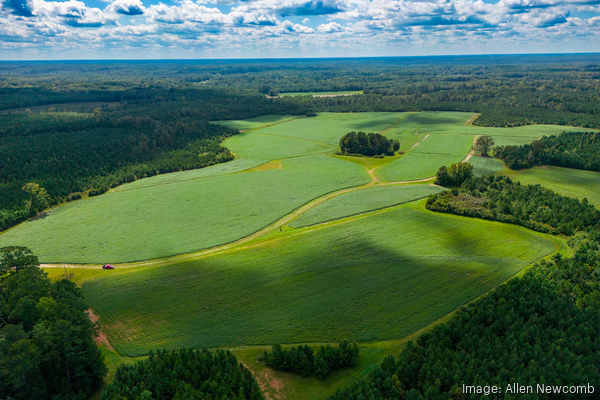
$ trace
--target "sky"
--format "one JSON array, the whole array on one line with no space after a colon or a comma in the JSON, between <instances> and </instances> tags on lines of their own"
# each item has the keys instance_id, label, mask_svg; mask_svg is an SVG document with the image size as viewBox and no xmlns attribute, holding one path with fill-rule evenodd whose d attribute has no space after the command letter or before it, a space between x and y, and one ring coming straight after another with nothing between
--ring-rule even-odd
<instances>
[{"instance_id":1,"label":"sky","mask_svg":"<svg viewBox=\"0 0 600 400\"><path fill-rule=\"evenodd\" d=\"M400 56L490 54L600 52L600 0L502 0L498 1L448 0L415 1L399 0L91 0L48 1L44 0L0 0L0 60L131 59L271 58Z\"/></svg>"}]
</instances>

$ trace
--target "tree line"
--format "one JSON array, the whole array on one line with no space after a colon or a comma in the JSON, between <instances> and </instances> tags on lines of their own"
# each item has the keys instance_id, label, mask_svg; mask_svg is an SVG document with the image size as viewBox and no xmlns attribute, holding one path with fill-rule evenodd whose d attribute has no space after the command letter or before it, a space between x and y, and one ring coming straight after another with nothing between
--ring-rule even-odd
<instances>
[{"instance_id":1,"label":"tree line","mask_svg":"<svg viewBox=\"0 0 600 400\"><path fill-rule=\"evenodd\" d=\"M537 165L547 165L593 171L600 171L600 132L565 132L558 135L546 136L529 144L518 146L502 146L494 148L494 156L504 161L507 167L514 170L530 168Z\"/></svg>"},{"instance_id":2,"label":"tree line","mask_svg":"<svg viewBox=\"0 0 600 400\"><path fill-rule=\"evenodd\" d=\"M288 350L284 350L280 344L273 345L271 352L265 350L259 355L258 360L271 368L282 371L291 371L306 376L314 376L319 379L323 379L335 370L358 365L359 359L359 349L357 343L346 340L342 340L336 348L330 345L322 346L315 352L309 345L301 345L297 347L292 347Z\"/></svg>"},{"instance_id":3,"label":"tree line","mask_svg":"<svg viewBox=\"0 0 600 400\"><path fill-rule=\"evenodd\" d=\"M554 192L539 185L523 185L504 176L485 176L466 180L460 188L442 192L428 196L425 207L430 210L497 221L519 225L544 233L571 235L580 231L600 230L600 212L585 199L580 200L559 195Z\"/></svg>"}]
</instances>

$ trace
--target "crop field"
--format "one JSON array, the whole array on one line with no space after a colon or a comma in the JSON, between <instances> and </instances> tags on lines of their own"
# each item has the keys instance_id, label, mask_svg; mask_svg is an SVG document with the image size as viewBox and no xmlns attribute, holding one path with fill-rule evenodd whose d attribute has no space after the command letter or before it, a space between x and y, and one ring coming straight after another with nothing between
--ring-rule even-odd
<instances>
[{"instance_id":1,"label":"crop field","mask_svg":"<svg viewBox=\"0 0 600 400\"><path fill-rule=\"evenodd\" d=\"M444 189L431 185L413 185L411 186L388 186L372 187L354 191L337 196L330 200L311 209L294 222L289 225L292 227L297 228L316 224L384 208L412 201L426 197L431 194L437 193Z\"/></svg>"},{"instance_id":2,"label":"crop field","mask_svg":"<svg viewBox=\"0 0 600 400\"><path fill-rule=\"evenodd\" d=\"M281 136L250 132L246 132L229 138L224 142L224 146L228 148L237 156L246 159L250 158L255 159L265 159L297 157L298 156L339 151L338 147L321 143L304 140Z\"/></svg>"},{"instance_id":3,"label":"crop field","mask_svg":"<svg viewBox=\"0 0 600 400\"><path fill-rule=\"evenodd\" d=\"M413 153L458 155L464 158L469 152L473 144L473 137L465 135L431 135L420 142L411 152Z\"/></svg>"},{"instance_id":4,"label":"crop field","mask_svg":"<svg viewBox=\"0 0 600 400\"><path fill-rule=\"evenodd\" d=\"M18 243L32 249L43 262L111 263L150 259L196 251L232 241L251 234L314 198L335 190L367 183L369 179L365 169L355 164L319 155L285 160L281 164L281 168L233 174L202 179L174 182L166 186L161 184L116 192L66 204L48 213L45 218L24 223L0 235L0 246Z\"/></svg>"},{"instance_id":5,"label":"crop field","mask_svg":"<svg viewBox=\"0 0 600 400\"><path fill-rule=\"evenodd\" d=\"M470 158L468 162L472 164L474 168L473 171L475 176L492 175L497 172L503 171L505 168L502 162L496 158L490 157L475 156Z\"/></svg>"},{"instance_id":6,"label":"crop field","mask_svg":"<svg viewBox=\"0 0 600 400\"><path fill-rule=\"evenodd\" d=\"M282 97L291 96L307 96L307 95L320 97L319 96L335 97L333 96L345 96L349 95L362 94L362 90L360 91L349 91L327 92L293 92L281 93L278 95Z\"/></svg>"},{"instance_id":7,"label":"crop field","mask_svg":"<svg viewBox=\"0 0 600 400\"><path fill-rule=\"evenodd\" d=\"M553 190L560 195L572 197L580 199L585 198L597 208L600 208L600 172L578 170L551 166L544 166L518 171L509 171L506 175L525 184L539 184Z\"/></svg>"},{"instance_id":8,"label":"crop field","mask_svg":"<svg viewBox=\"0 0 600 400\"><path fill-rule=\"evenodd\" d=\"M286 121L302 117L296 116L269 115L245 120L214 121L211 121L211 123L222 125L233 129L244 130L257 128Z\"/></svg>"},{"instance_id":9,"label":"crop field","mask_svg":"<svg viewBox=\"0 0 600 400\"><path fill-rule=\"evenodd\" d=\"M394 125L395 122L409 114L405 113L320 113L315 117L303 118L287 122L282 124L261 129L259 133L284 136L298 138L338 146L340 137L351 131L363 131L369 133L378 133Z\"/></svg>"},{"instance_id":10,"label":"crop field","mask_svg":"<svg viewBox=\"0 0 600 400\"><path fill-rule=\"evenodd\" d=\"M189 346L207 347L261 344L336 341L345 337L363 342L403 337L434 321L506 280L534 261L556 250L561 244L561 239L535 233L519 227L473 219L428 212L411 204L395 209L323 228L288 234L239 250L164 267L122 270L118 274L86 281L83 285L88 303L102 318L104 330L121 355L132 356L142 355L155 348Z\"/></svg>"},{"instance_id":11,"label":"crop field","mask_svg":"<svg viewBox=\"0 0 600 400\"><path fill-rule=\"evenodd\" d=\"M466 155L431 154L415 153L411 152L401 158L381 167L377 170L377 174L387 181L405 181L418 180L433 177L441 166L448 165L462 161Z\"/></svg>"}]
</instances>

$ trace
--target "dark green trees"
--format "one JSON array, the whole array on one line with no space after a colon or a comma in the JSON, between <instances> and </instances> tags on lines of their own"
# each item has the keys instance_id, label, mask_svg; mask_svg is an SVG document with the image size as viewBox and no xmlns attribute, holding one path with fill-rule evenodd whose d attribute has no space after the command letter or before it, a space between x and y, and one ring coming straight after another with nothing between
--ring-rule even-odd
<instances>
[{"instance_id":1,"label":"dark green trees","mask_svg":"<svg viewBox=\"0 0 600 400\"><path fill-rule=\"evenodd\" d=\"M291 371L298 373L304 376L309 376L313 375L319 379L324 379L331 372L335 370L347 367L352 367L358 365L359 359L359 349L357 343L351 343L347 340L342 340L337 348L330 345L320 347L315 354L311 347L307 345L301 345L297 347L293 347L288 350L284 350L280 344L275 344L272 348L272 352L264 351L259 355L259 361L263 362L268 366L276 370Z\"/></svg>"},{"instance_id":2,"label":"dark green trees","mask_svg":"<svg viewBox=\"0 0 600 400\"><path fill-rule=\"evenodd\" d=\"M184 349L177 351L162 350L155 353L151 352L148 358L130 366L122 365L116 371L114 380L102 393L102 400L193 400L197 399L216 400L228 399L233 400L263 400L264 398L251 372L237 361L236 357L229 351L218 350L214 353L205 350Z\"/></svg>"},{"instance_id":3,"label":"dark green trees","mask_svg":"<svg viewBox=\"0 0 600 400\"><path fill-rule=\"evenodd\" d=\"M96 328L85 313L87 307L83 301L81 289L67 279L52 283L38 266L37 257L21 246L0 249L0 340L0 398L28 399L85 399L99 386L106 371L100 352L94 342Z\"/></svg>"},{"instance_id":4,"label":"dark green trees","mask_svg":"<svg viewBox=\"0 0 600 400\"><path fill-rule=\"evenodd\" d=\"M400 144L397 140L389 139L382 135L374 133L356 132L350 132L342 137L339 142L341 151L342 153L351 154L357 154L369 156L377 156L384 155L393 156L395 151L399 150Z\"/></svg>"},{"instance_id":5,"label":"dark green trees","mask_svg":"<svg viewBox=\"0 0 600 400\"><path fill-rule=\"evenodd\" d=\"M440 167L440 168L436 174L435 184L442 186L459 186L465 181L473 176L473 168L472 164L466 162L462 163L452 164L449 168L445 166Z\"/></svg>"}]
</instances>

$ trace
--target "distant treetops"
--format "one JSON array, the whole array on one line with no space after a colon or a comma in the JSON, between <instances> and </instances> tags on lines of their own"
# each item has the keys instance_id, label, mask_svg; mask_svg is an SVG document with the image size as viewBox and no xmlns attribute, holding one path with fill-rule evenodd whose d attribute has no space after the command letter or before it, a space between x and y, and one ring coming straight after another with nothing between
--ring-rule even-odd
<instances>
[{"instance_id":1,"label":"distant treetops","mask_svg":"<svg viewBox=\"0 0 600 400\"><path fill-rule=\"evenodd\" d=\"M395 152L399 150L400 144L398 140L393 139L389 139L380 134L374 133L366 133L361 131L357 133L353 131L343 136L339 141L341 153L353 155L361 155L375 157L393 156Z\"/></svg>"}]
</instances>

